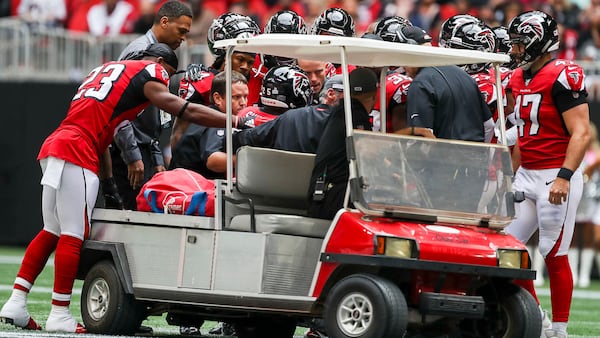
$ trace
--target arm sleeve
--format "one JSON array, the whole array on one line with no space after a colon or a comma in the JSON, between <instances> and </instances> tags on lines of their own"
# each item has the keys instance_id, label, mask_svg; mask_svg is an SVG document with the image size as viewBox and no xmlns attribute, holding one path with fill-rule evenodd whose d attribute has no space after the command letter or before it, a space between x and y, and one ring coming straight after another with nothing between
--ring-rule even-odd
<instances>
[{"instance_id":1,"label":"arm sleeve","mask_svg":"<svg viewBox=\"0 0 600 338\"><path fill-rule=\"evenodd\" d=\"M116 129L114 138L114 142L117 146L121 152L121 156L126 164L143 159L139 148L137 142L133 129L133 127L130 121L123 121Z\"/></svg>"},{"instance_id":2,"label":"arm sleeve","mask_svg":"<svg viewBox=\"0 0 600 338\"><path fill-rule=\"evenodd\" d=\"M213 153L218 152L224 152L225 148L224 129L218 128L209 128L203 135L200 144L200 159L202 163L206 166L208 159Z\"/></svg>"},{"instance_id":3,"label":"arm sleeve","mask_svg":"<svg viewBox=\"0 0 600 338\"><path fill-rule=\"evenodd\" d=\"M490 118L484 122L484 141L488 143L492 140L492 138L494 135L495 124L493 120L493 118Z\"/></svg>"},{"instance_id":4,"label":"arm sleeve","mask_svg":"<svg viewBox=\"0 0 600 338\"><path fill-rule=\"evenodd\" d=\"M434 102L435 96L434 92L429 89L427 84L421 81L413 81L408 89L407 100L407 119L408 126L421 127L433 129L434 110L435 106Z\"/></svg>"},{"instance_id":5,"label":"arm sleeve","mask_svg":"<svg viewBox=\"0 0 600 338\"><path fill-rule=\"evenodd\" d=\"M233 135L233 150L236 151L240 147L247 145L260 147L273 148L275 143L280 117L260 125L254 128L243 130Z\"/></svg>"},{"instance_id":6,"label":"arm sleeve","mask_svg":"<svg viewBox=\"0 0 600 338\"><path fill-rule=\"evenodd\" d=\"M159 145L159 141L155 139L153 139L150 144L149 146L151 155L152 163L154 167L161 166L165 166L163 154L162 150L161 150Z\"/></svg>"}]
</instances>

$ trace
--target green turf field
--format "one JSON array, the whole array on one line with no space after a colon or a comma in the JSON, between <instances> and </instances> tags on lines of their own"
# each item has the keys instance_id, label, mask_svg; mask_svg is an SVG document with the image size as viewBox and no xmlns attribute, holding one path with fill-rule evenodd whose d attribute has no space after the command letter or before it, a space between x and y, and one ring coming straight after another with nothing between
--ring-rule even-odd
<instances>
[{"instance_id":1,"label":"green turf field","mask_svg":"<svg viewBox=\"0 0 600 338\"><path fill-rule=\"evenodd\" d=\"M569 338L586 337L600 337L600 288L600 281L594 280L589 289L575 289L569 327ZM50 304L53 276L53 269L50 261L38 279L29 297L28 308L32 316L43 326L50 310ZM0 247L0 305L8 299L24 250L20 248L14 248ZM154 328L154 336L178 336L178 327L167 325L164 317L150 317L143 324ZM71 309L74 316L80 321L80 294L82 281L77 280L75 286ZM14 333L14 337L21 337L22 330L14 329L11 325L0 324L0 337L7 337L6 333ZM539 289L539 297L544 307L550 309L549 291L547 285ZM206 321L201 331L205 333L217 323ZM298 328L295 335L301 337L306 329Z\"/></svg>"}]
</instances>

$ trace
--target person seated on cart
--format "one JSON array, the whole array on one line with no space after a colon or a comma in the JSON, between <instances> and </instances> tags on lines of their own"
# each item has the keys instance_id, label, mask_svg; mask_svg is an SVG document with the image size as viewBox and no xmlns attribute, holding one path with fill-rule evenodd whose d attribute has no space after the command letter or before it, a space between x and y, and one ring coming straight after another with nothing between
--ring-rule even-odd
<instances>
[{"instance_id":1,"label":"person seated on cart","mask_svg":"<svg viewBox=\"0 0 600 338\"><path fill-rule=\"evenodd\" d=\"M278 117L257 127L241 131L233 135L233 151L244 145L307 153L315 153L324 127L333 106L337 105L343 97L343 75L336 75L326 80L319 96L319 104L307 106L289 110Z\"/></svg>"},{"instance_id":2,"label":"person seated on cart","mask_svg":"<svg viewBox=\"0 0 600 338\"><path fill-rule=\"evenodd\" d=\"M312 101L313 92L311 88L308 76L298 66L290 65L281 65L270 69L265 76L261 86L259 104L245 108L237 114L241 117L250 117L254 124L251 127L257 126L274 119L288 110L306 106Z\"/></svg>"},{"instance_id":3,"label":"person seated on cart","mask_svg":"<svg viewBox=\"0 0 600 338\"><path fill-rule=\"evenodd\" d=\"M171 163L169 169L182 168L192 170L200 174L209 179L225 178L226 166L226 155L224 147L225 128L210 128L198 125L190 125L184 133L173 151ZM239 111L247 107L248 85L247 78L242 74L234 70L231 77L232 105L232 114L237 115ZM221 72L214 77L211 84L210 107L225 113L227 108L226 85L226 72ZM196 103L197 100L192 97L190 101Z\"/></svg>"}]
</instances>

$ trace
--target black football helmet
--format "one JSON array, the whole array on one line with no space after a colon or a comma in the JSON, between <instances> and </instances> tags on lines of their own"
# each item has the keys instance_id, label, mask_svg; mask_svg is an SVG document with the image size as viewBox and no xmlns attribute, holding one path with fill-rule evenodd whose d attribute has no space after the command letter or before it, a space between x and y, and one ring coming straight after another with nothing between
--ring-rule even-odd
<instances>
[{"instance_id":1,"label":"black football helmet","mask_svg":"<svg viewBox=\"0 0 600 338\"><path fill-rule=\"evenodd\" d=\"M265 26L264 31L265 34L281 33L294 34L308 34L308 29L303 18L292 10L282 10L271 16ZM293 65L297 59L291 58L267 55L262 55L262 62L268 69L280 65Z\"/></svg>"},{"instance_id":2,"label":"black football helmet","mask_svg":"<svg viewBox=\"0 0 600 338\"><path fill-rule=\"evenodd\" d=\"M244 15L233 13L225 13L214 20L208 30L208 36L207 38L208 46L212 54L216 56L220 56L225 54L225 49L218 49L214 48L214 42L222 40L236 38L241 38L254 36L260 34L260 29L256 23L249 17Z\"/></svg>"},{"instance_id":3,"label":"black football helmet","mask_svg":"<svg viewBox=\"0 0 600 338\"><path fill-rule=\"evenodd\" d=\"M451 17L444 21L441 26L438 44L441 47L449 47L446 44L448 40L452 37L456 28L466 23L473 22L482 22L478 18L468 14L459 14Z\"/></svg>"},{"instance_id":4,"label":"black football helmet","mask_svg":"<svg viewBox=\"0 0 600 338\"><path fill-rule=\"evenodd\" d=\"M297 66L289 66L286 65L273 68L268 71L263 80L260 93L260 101L263 106L275 107L292 109L306 106L311 103L313 94L308 76Z\"/></svg>"},{"instance_id":5,"label":"black football helmet","mask_svg":"<svg viewBox=\"0 0 600 338\"><path fill-rule=\"evenodd\" d=\"M496 52L503 54L510 55L511 50L512 46L508 32L508 28L504 26L498 26L493 28L492 29L496 36ZM512 69L517 67L515 60L511 60L510 62L503 64L503 66Z\"/></svg>"},{"instance_id":6,"label":"black football helmet","mask_svg":"<svg viewBox=\"0 0 600 338\"><path fill-rule=\"evenodd\" d=\"M393 32L397 29L395 28L398 27L409 26L413 24L407 19L400 16L393 15L395 16L387 16L376 22L373 28L373 33L382 37L385 41L389 41L383 35L390 31Z\"/></svg>"},{"instance_id":7,"label":"black football helmet","mask_svg":"<svg viewBox=\"0 0 600 338\"><path fill-rule=\"evenodd\" d=\"M401 30L404 27L413 25L407 20L399 16L391 16L382 19L375 24L374 29L374 34L380 36L384 41L393 42L402 42L398 34Z\"/></svg>"},{"instance_id":8,"label":"black football helmet","mask_svg":"<svg viewBox=\"0 0 600 338\"><path fill-rule=\"evenodd\" d=\"M331 35L352 37L355 36L355 25L353 19L344 9L338 8L328 8L317 17L314 22L311 29L311 34L316 35L328 34Z\"/></svg>"},{"instance_id":9,"label":"black football helmet","mask_svg":"<svg viewBox=\"0 0 600 338\"><path fill-rule=\"evenodd\" d=\"M496 50L496 37L492 29L480 22L470 22L457 26L449 40L446 41L446 48L465 49L494 53ZM462 67L470 74L478 73L487 68L490 64L483 63L479 64L468 64Z\"/></svg>"},{"instance_id":10,"label":"black football helmet","mask_svg":"<svg viewBox=\"0 0 600 338\"><path fill-rule=\"evenodd\" d=\"M493 32L496 36L496 52L499 53L508 55L510 52L512 44L511 43L510 38L507 27L503 26L492 27Z\"/></svg>"},{"instance_id":11,"label":"black football helmet","mask_svg":"<svg viewBox=\"0 0 600 338\"><path fill-rule=\"evenodd\" d=\"M522 13L513 18L509 24L508 31L512 44L522 44L526 47L523 53L515 54L511 53L511 57L517 62L517 65L526 69L535 61L544 54L550 52L558 50L559 44L559 35L556 21L549 15L541 11L535 10Z\"/></svg>"},{"instance_id":12,"label":"black football helmet","mask_svg":"<svg viewBox=\"0 0 600 338\"><path fill-rule=\"evenodd\" d=\"M270 17L267 23L264 28L264 34L276 33L299 34L307 34L308 32L307 26L303 18L299 15L293 11L289 10L283 10L276 13Z\"/></svg>"}]
</instances>

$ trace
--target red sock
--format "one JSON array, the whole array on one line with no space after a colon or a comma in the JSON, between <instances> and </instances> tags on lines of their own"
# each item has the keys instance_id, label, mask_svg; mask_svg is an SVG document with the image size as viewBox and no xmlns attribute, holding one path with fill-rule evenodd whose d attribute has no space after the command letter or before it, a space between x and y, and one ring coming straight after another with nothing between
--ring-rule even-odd
<instances>
[{"instance_id":1,"label":"red sock","mask_svg":"<svg viewBox=\"0 0 600 338\"><path fill-rule=\"evenodd\" d=\"M553 256L549 255L545 260L548 272L550 284L552 311L552 322L568 322L572 298L573 288L573 283L572 272L569 264L567 255L559 256Z\"/></svg>"},{"instance_id":2,"label":"red sock","mask_svg":"<svg viewBox=\"0 0 600 338\"><path fill-rule=\"evenodd\" d=\"M53 293L52 298L52 304L59 306L68 306L70 303L71 294L78 267L80 257L80 253L83 241L74 237L66 235L61 235L57 247L55 255L55 276Z\"/></svg>"},{"instance_id":3,"label":"red sock","mask_svg":"<svg viewBox=\"0 0 600 338\"><path fill-rule=\"evenodd\" d=\"M529 292L534 298L538 305L540 304L540 303L537 297L533 282L533 280L514 280L513 283L520 286Z\"/></svg>"},{"instance_id":4,"label":"red sock","mask_svg":"<svg viewBox=\"0 0 600 338\"><path fill-rule=\"evenodd\" d=\"M17 275L17 280L14 285L14 288L22 291L29 292L31 286L43 269L49 257L56 247L59 238L48 231L42 230L37 235L30 243L27 248L19 271ZM18 281L19 278L26 280L24 281ZM30 285L22 285L27 283Z\"/></svg>"}]
</instances>

